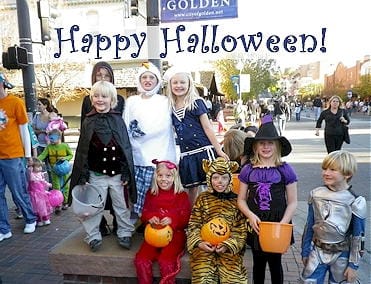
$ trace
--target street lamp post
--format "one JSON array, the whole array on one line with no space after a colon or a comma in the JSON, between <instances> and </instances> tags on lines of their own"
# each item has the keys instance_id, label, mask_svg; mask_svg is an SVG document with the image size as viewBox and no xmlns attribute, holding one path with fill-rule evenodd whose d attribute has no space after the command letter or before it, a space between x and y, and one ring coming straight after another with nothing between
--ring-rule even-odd
<instances>
[{"instance_id":1,"label":"street lamp post","mask_svg":"<svg viewBox=\"0 0 371 284\"><path fill-rule=\"evenodd\" d=\"M16 3L17 7L18 27L19 32L20 46L27 50L27 55L28 66L23 68L22 67L23 86L25 94L25 99L27 112L32 113L36 111L36 98L35 75L33 57L32 44L30 22L29 10L27 0L17 0Z\"/></svg>"},{"instance_id":2,"label":"street lamp post","mask_svg":"<svg viewBox=\"0 0 371 284\"><path fill-rule=\"evenodd\" d=\"M149 61L151 62L157 67L161 70L161 61L154 56L155 54L159 54L158 49L159 51L159 22L160 24L159 9L158 0L147 0L146 2L147 16L147 30L149 42L151 42L151 50L149 53Z\"/></svg>"},{"instance_id":3,"label":"street lamp post","mask_svg":"<svg viewBox=\"0 0 371 284\"><path fill-rule=\"evenodd\" d=\"M238 90L239 100L243 99L242 98L241 85L241 78L242 70L244 66L243 62L241 60L237 63L236 67L239 71L239 77L238 86Z\"/></svg>"}]
</instances>

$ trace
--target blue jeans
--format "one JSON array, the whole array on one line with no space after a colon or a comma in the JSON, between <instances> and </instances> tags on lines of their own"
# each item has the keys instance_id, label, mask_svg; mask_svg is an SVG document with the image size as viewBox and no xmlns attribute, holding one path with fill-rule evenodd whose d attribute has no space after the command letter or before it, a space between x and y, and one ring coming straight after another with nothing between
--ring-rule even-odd
<instances>
[{"instance_id":1,"label":"blue jeans","mask_svg":"<svg viewBox=\"0 0 371 284\"><path fill-rule=\"evenodd\" d=\"M10 190L15 203L20 207L21 211L26 223L30 224L36 221L37 218L33 212L28 191L27 192L26 170L24 162L22 158L16 158L14 159L0 159L0 233L5 234L10 232L10 226L9 221L8 208L6 198L5 196L6 184Z\"/></svg>"}]
</instances>

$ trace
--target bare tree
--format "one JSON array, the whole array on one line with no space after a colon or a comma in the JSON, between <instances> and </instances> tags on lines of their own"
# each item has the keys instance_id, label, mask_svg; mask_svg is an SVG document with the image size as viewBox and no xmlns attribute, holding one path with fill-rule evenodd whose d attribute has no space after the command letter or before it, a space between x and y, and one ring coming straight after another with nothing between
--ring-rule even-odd
<instances>
[{"instance_id":1,"label":"bare tree","mask_svg":"<svg viewBox=\"0 0 371 284\"><path fill-rule=\"evenodd\" d=\"M44 59L44 62L35 66L38 96L45 97L50 99L54 106L60 101L70 101L80 97L81 93L86 94L89 92L84 88L82 88L78 78L83 78L84 68L84 64L80 63L61 62L55 63L51 55L52 53L49 47L46 46L44 49L40 49L40 53L44 53L40 57Z\"/></svg>"}]
</instances>

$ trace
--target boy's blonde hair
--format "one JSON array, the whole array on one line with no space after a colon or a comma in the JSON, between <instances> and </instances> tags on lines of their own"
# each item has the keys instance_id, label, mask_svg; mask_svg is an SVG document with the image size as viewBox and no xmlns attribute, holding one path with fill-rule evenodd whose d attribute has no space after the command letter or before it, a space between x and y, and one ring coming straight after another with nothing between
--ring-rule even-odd
<instances>
[{"instance_id":1,"label":"boy's blonde hair","mask_svg":"<svg viewBox=\"0 0 371 284\"><path fill-rule=\"evenodd\" d=\"M282 164L281 153L281 149L282 147L280 142L278 141L280 140L271 140L269 141L273 141L276 147L276 150L274 154L273 155L274 159L274 163L277 167L278 166ZM257 145L259 140L258 140L253 143L253 154L251 158L251 164L253 165L262 164L262 162L260 159L257 149Z\"/></svg>"},{"instance_id":2,"label":"boy's blonde hair","mask_svg":"<svg viewBox=\"0 0 371 284\"><path fill-rule=\"evenodd\" d=\"M117 100L118 102L117 95L117 91L115 87L112 83L105 81L96 81L98 82L94 83L91 89L90 96L90 100L92 101L94 95L96 94L100 94L106 96L110 96L111 98L111 109L115 108L117 105Z\"/></svg>"},{"instance_id":3,"label":"boy's blonde hair","mask_svg":"<svg viewBox=\"0 0 371 284\"><path fill-rule=\"evenodd\" d=\"M339 151L334 151L328 154L324 159L322 163L322 168L323 170L328 169L333 169L338 171L344 176L349 176L346 181L350 181L353 175L356 173L357 169L357 162L355 156L349 152L344 150L337 150Z\"/></svg>"},{"instance_id":4,"label":"boy's blonde hair","mask_svg":"<svg viewBox=\"0 0 371 284\"><path fill-rule=\"evenodd\" d=\"M177 74L182 74L186 76L188 80L189 86L189 87L185 96L185 109L188 110L192 110L197 107L196 106L195 100L202 98L200 97L198 92L193 81L193 79L190 73L186 72L179 72L174 74L173 75L173 76L169 78L167 83L166 92L166 93L169 98L171 108L175 108L175 102L176 96L172 94L171 87L171 83L172 77Z\"/></svg>"},{"instance_id":5,"label":"boy's blonde hair","mask_svg":"<svg viewBox=\"0 0 371 284\"><path fill-rule=\"evenodd\" d=\"M166 168L167 169L170 171L174 178L174 192L175 194L180 193L184 191L177 168L175 167L171 169L170 170L166 164L167 163L161 163L161 162L156 165L156 168L154 172L152 181L151 194L156 195L159 193L159 188L157 184L157 179L158 173L162 168Z\"/></svg>"}]
</instances>

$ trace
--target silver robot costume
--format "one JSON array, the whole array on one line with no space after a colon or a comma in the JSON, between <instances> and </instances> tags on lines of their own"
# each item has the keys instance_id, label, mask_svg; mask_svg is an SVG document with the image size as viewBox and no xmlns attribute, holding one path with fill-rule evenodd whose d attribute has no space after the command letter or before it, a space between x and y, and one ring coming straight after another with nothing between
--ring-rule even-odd
<instances>
[{"instance_id":1,"label":"silver robot costume","mask_svg":"<svg viewBox=\"0 0 371 284\"><path fill-rule=\"evenodd\" d=\"M367 214L366 200L363 196L356 197L348 190L337 191L332 191L323 185L311 191L309 203L312 205L314 214L314 224L311 229L306 226L303 236L303 239L309 229L313 231L312 245L313 249L309 255L307 264L302 274L302 283L311 284L317 283L316 279L308 278L316 269L321 264L325 264L329 266L330 272L335 281L329 283L338 283L344 279L344 272L350 261L356 266L358 266L360 256L362 236L354 235L350 228L353 214L364 221ZM349 258L344 256L343 252L349 251Z\"/></svg>"}]
</instances>

